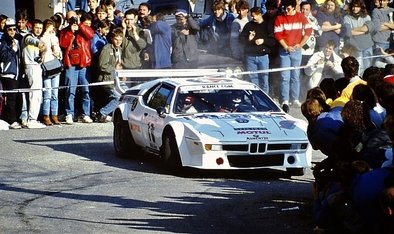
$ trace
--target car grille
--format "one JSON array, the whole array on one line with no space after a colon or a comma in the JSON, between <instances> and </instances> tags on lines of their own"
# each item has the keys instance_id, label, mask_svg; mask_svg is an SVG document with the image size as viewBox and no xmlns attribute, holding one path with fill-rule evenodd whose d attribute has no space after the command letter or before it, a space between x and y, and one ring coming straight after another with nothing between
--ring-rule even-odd
<instances>
[{"instance_id":1,"label":"car grille","mask_svg":"<svg viewBox=\"0 0 394 234\"><path fill-rule=\"evenodd\" d=\"M233 167L245 168L250 167L259 167L278 166L282 166L284 161L284 154L274 154L272 155L255 155L251 156L241 155L228 155L228 158L230 166Z\"/></svg>"},{"instance_id":2,"label":"car grille","mask_svg":"<svg viewBox=\"0 0 394 234\"><path fill-rule=\"evenodd\" d=\"M223 145L223 150L231 152L235 151L242 152L248 152L253 154L256 153L263 153L273 151L290 150L292 146L292 144L277 144L257 143L251 143L249 144L231 144ZM300 147L302 148L300 149L306 149L307 143L306 146L305 147L303 143Z\"/></svg>"}]
</instances>

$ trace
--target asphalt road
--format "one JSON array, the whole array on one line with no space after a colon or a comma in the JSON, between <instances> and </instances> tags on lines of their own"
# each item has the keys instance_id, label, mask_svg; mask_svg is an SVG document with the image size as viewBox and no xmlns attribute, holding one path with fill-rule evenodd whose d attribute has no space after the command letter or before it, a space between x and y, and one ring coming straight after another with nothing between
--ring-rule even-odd
<instances>
[{"instance_id":1,"label":"asphalt road","mask_svg":"<svg viewBox=\"0 0 394 234\"><path fill-rule=\"evenodd\" d=\"M312 196L311 191L312 176L310 170L302 177L288 177L285 172L274 170L218 172L189 170L191 171L170 173L163 168L159 160L149 155L142 155L135 159L119 159L114 156L112 144L112 123L77 124L50 127L43 129L29 129L0 131L0 233L7 233L240 233L311 233L313 226L311 211ZM314 161L321 160L322 155L314 151ZM299 110L292 109L291 113L300 116Z\"/></svg>"}]
</instances>

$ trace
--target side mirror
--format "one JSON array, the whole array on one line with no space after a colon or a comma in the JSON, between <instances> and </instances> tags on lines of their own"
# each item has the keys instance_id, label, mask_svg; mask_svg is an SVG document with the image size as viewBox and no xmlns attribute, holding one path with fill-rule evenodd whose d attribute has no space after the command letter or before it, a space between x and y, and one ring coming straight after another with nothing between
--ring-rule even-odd
<instances>
[{"instance_id":1,"label":"side mirror","mask_svg":"<svg viewBox=\"0 0 394 234\"><path fill-rule=\"evenodd\" d=\"M159 116L163 118L166 116L166 111L165 107L158 107L156 110Z\"/></svg>"}]
</instances>

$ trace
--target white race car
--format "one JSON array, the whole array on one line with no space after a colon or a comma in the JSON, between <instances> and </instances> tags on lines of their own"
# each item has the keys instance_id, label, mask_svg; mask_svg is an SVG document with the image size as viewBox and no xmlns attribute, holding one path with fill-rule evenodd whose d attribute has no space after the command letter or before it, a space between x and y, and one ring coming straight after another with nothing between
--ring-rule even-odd
<instances>
[{"instance_id":1,"label":"white race car","mask_svg":"<svg viewBox=\"0 0 394 234\"><path fill-rule=\"evenodd\" d=\"M122 95L120 104L113 114L114 134L114 147L117 155L123 157L136 155L141 149L159 156L171 167L181 166L203 169L251 169L270 168L287 170L291 175L302 175L307 167L311 166L311 148L306 135L307 123L291 116L282 111L278 105L257 86L252 83L223 75L222 77L207 76L179 78L161 78L145 82L126 90ZM125 76L128 72L123 72L120 76Z\"/></svg>"}]
</instances>

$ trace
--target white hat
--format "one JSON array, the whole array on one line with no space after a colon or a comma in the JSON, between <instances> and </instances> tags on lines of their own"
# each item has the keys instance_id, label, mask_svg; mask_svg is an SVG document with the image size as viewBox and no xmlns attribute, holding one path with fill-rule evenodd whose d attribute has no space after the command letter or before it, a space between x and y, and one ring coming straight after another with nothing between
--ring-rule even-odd
<instances>
[{"instance_id":1,"label":"white hat","mask_svg":"<svg viewBox=\"0 0 394 234\"><path fill-rule=\"evenodd\" d=\"M4 28L5 27L6 28L11 27L15 27L16 25L15 20L12 18L7 18L5 24Z\"/></svg>"},{"instance_id":2,"label":"white hat","mask_svg":"<svg viewBox=\"0 0 394 234\"><path fill-rule=\"evenodd\" d=\"M185 17L188 15L187 11L183 9L177 9L175 15L176 16L181 15Z\"/></svg>"}]
</instances>

